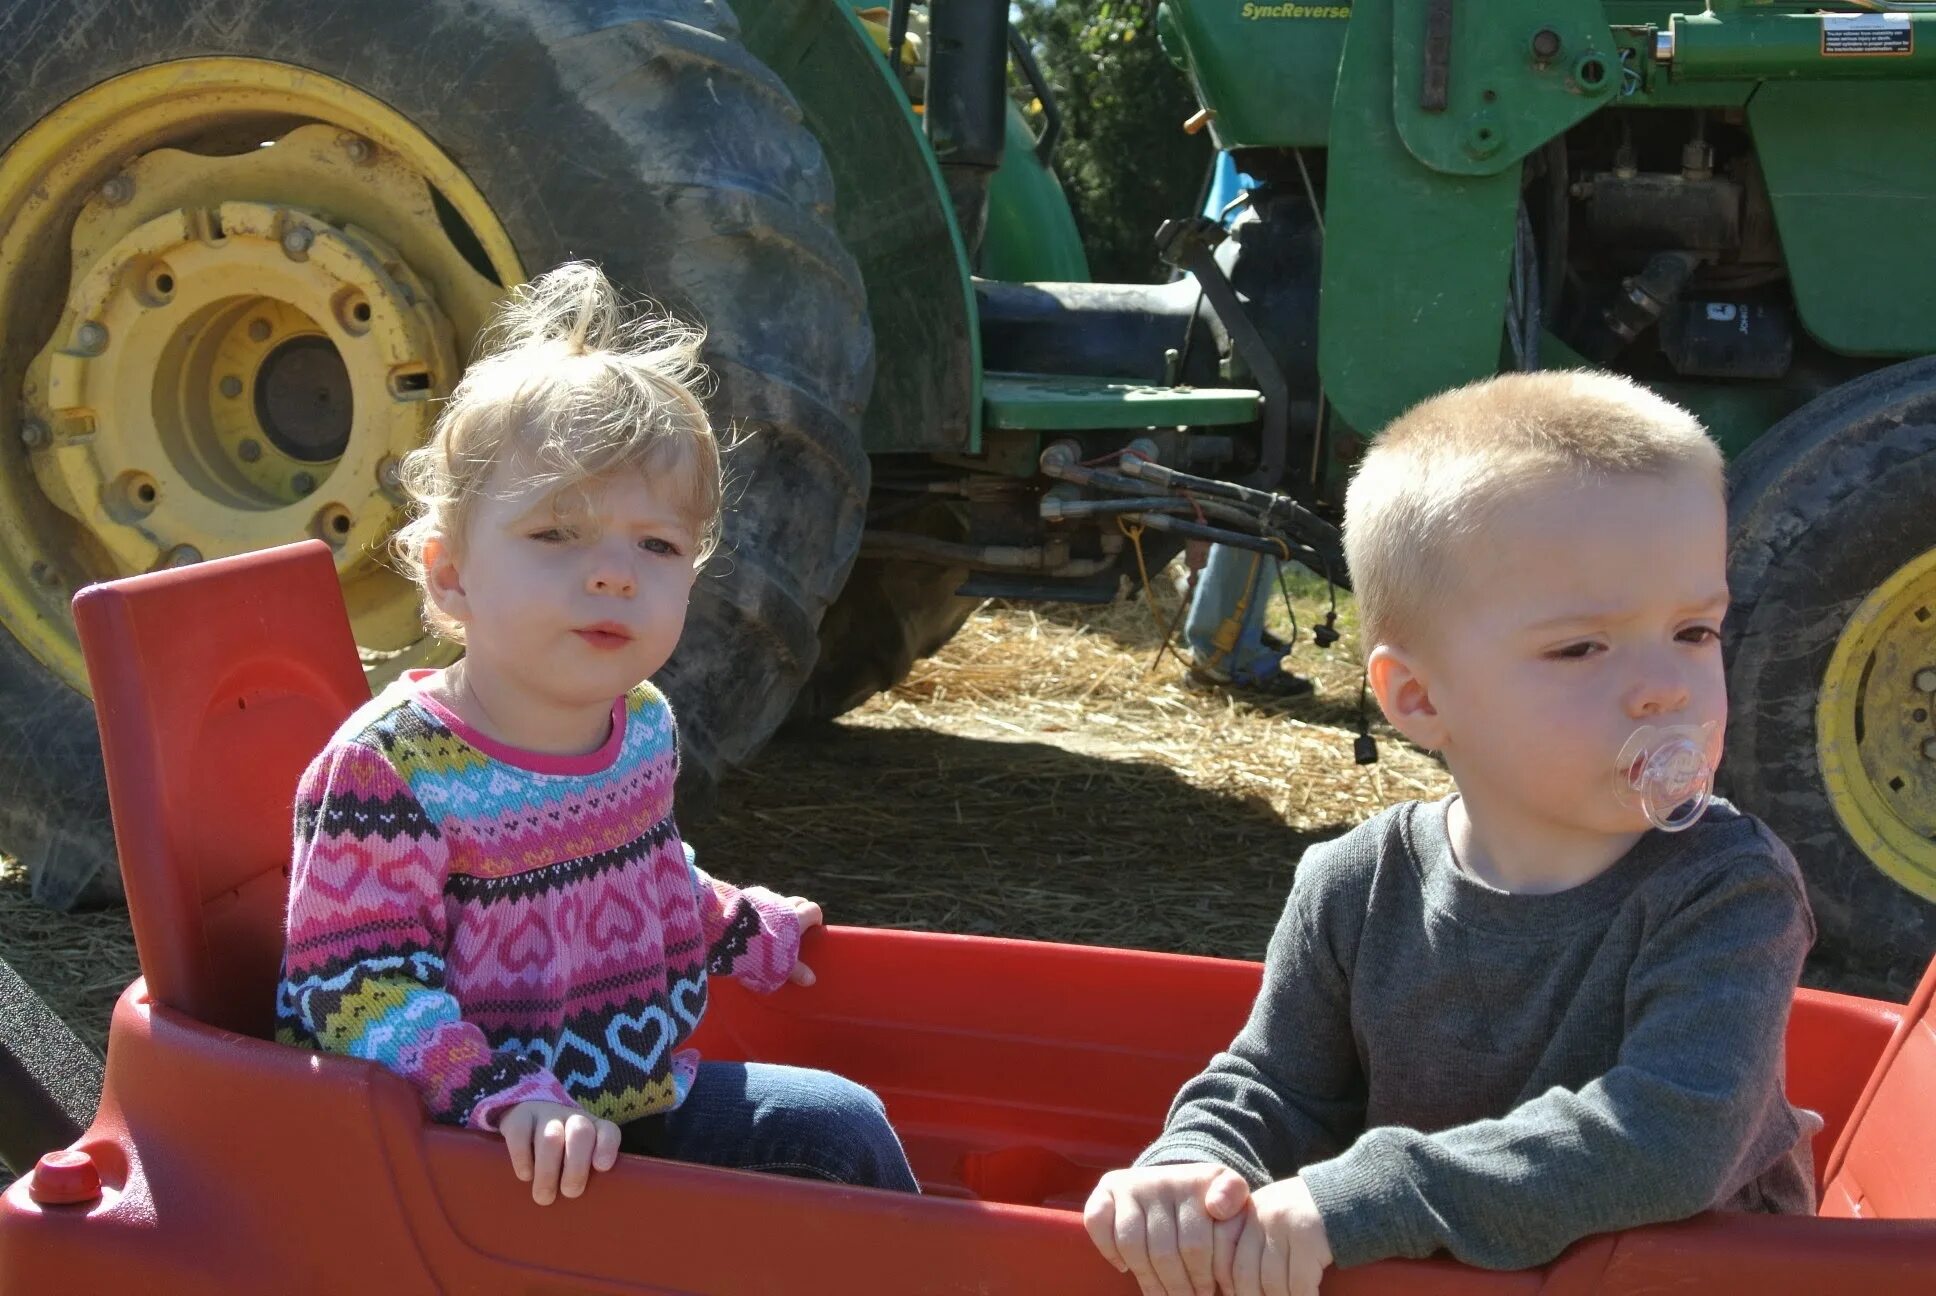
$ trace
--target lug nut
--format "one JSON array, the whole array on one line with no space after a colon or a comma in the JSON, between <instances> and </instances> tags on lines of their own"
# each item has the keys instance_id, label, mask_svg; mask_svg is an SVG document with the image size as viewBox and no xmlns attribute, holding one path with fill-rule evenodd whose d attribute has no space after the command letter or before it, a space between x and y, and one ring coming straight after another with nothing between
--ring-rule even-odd
<instances>
[{"instance_id":1,"label":"lug nut","mask_svg":"<svg viewBox=\"0 0 1936 1296\"><path fill-rule=\"evenodd\" d=\"M1926 667L1917 671L1914 677L1914 686L1917 691L1927 693L1936 693L1936 667Z\"/></svg>"},{"instance_id":2,"label":"lug nut","mask_svg":"<svg viewBox=\"0 0 1936 1296\"><path fill-rule=\"evenodd\" d=\"M394 504L403 504L407 500L402 482L401 461L392 455L383 459L378 465L377 476L380 491L384 497Z\"/></svg>"},{"instance_id":3,"label":"lug nut","mask_svg":"<svg viewBox=\"0 0 1936 1296\"><path fill-rule=\"evenodd\" d=\"M286 230L281 239L281 245L285 253L293 257L300 257L306 254L314 243L314 232L306 226L299 225Z\"/></svg>"},{"instance_id":4,"label":"lug nut","mask_svg":"<svg viewBox=\"0 0 1936 1296\"><path fill-rule=\"evenodd\" d=\"M265 319L259 318L250 322L248 329L248 335L251 340L257 342L264 342L270 337L272 330L270 323Z\"/></svg>"},{"instance_id":5,"label":"lug nut","mask_svg":"<svg viewBox=\"0 0 1936 1296\"><path fill-rule=\"evenodd\" d=\"M23 424L19 433L21 441L29 449L37 449L47 444L51 438L51 434L46 424L34 419L28 419Z\"/></svg>"},{"instance_id":6,"label":"lug nut","mask_svg":"<svg viewBox=\"0 0 1936 1296\"><path fill-rule=\"evenodd\" d=\"M101 187L100 198L111 206L121 206L131 201L135 193L135 186L132 178L124 174L117 174L106 181Z\"/></svg>"},{"instance_id":7,"label":"lug nut","mask_svg":"<svg viewBox=\"0 0 1936 1296\"><path fill-rule=\"evenodd\" d=\"M238 444L238 455L246 463L255 463L261 458L262 452L261 444L253 438L245 438Z\"/></svg>"},{"instance_id":8,"label":"lug nut","mask_svg":"<svg viewBox=\"0 0 1936 1296\"><path fill-rule=\"evenodd\" d=\"M243 385L239 377L229 374L221 379L219 385L219 391L223 397L233 399L241 396Z\"/></svg>"},{"instance_id":9,"label":"lug nut","mask_svg":"<svg viewBox=\"0 0 1936 1296\"><path fill-rule=\"evenodd\" d=\"M196 564L204 560L202 553L195 546L183 544L175 546L167 551L163 558L162 566L166 568L180 568Z\"/></svg>"},{"instance_id":10,"label":"lug nut","mask_svg":"<svg viewBox=\"0 0 1936 1296\"><path fill-rule=\"evenodd\" d=\"M1542 63L1549 62L1558 56L1562 48L1561 36L1552 28L1543 28L1534 35L1531 42L1531 48L1535 59Z\"/></svg>"},{"instance_id":11,"label":"lug nut","mask_svg":"<svg viewBox=\"0 0 1936 1296\"><path fill-rule=\"evenodd\" d=\"M106 349L109 339L109 333L105 326L95 321L88 321L81 324L76 330L75 339L76 346L83 352L90 355L95 355Z\"/></svg>"},{"instance_id":12,"label":"lug nut","mask_svg":"<svg viewBox=\"0 0 1936 1296\"><path fill-rule=\"evenodd\" d=\"M343 139L342 146L351 162L358 165L368 164L373 158L376 151L368 140L352 135Z\"/></svg>"},{"instance_id":13,"label":"lug nut","mask_svg":"<svg viewBox=\"0 0 1936 1296\"><path fill-rule=\"evenodd\" d=\"M308 472L298 472L291 479L291 488L299 496L305 496L312 492L316 486L315 478Z\"/></svg>"}]
</instances>

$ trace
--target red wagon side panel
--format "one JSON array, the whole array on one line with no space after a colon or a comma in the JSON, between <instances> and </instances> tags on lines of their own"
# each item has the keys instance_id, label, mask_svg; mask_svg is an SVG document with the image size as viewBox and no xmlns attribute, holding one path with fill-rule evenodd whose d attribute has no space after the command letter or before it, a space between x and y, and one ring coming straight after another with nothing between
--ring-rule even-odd
<instances>
[{"instance_id":1,"label":"red wagon side panel","mask_svg":"<svg viewBox=\"0 0 1936 1296\"><path fill-rule=\"evenodd\" d=\"M924 1199L625 1157L578 1201L536 1208L491 1136L429 1125L408 1085L371 1064L288 1049L193 1022L130 991L116 1011L107 1101L87 1140L109 1189L93 1206L39 1207L20 1183L0 1199L0 1286L10 1291L80 1281L83 1290L206 1291L212 1279L232 1288L323 1292L374 1282L387 1291L454 1289L727 1293L1131 1293L1135 1285L1096 1258L1073 1211L974 1199L980 1193L1074 1203L1102 1168L1124 1162L1156 1129L1171 1091L1240 1017L1258 972L1255 965L971 938L837 929L812 938L820 985L767 998L723 993L705 1027L715 1055L829 1064L880 1086L933 1195ZM1712 1216L1686 1224L1583 1241L1547 1270L1492 1275L1442 1261L1380 1265L1333 1274L1327 1293L1500 1296L1538 1292L1642 1293L1668 1286L1740 1296L1846 1289L1900 1296L1927 1292L1936 1269L1936 1224ZM1813 995L1796 1005L1798 1032L1832 1031L1890 1006ZM985 986L927 1017L884 988L943 985ZM1874 1054L1841 1055L1858 1076Z\"/></svg>"}]
</instances>

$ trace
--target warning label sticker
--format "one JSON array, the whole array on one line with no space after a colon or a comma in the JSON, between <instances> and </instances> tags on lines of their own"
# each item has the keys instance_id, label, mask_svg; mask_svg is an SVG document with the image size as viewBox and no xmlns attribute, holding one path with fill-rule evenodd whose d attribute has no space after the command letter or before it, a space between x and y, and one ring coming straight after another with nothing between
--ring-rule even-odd
<instances>
[{"instance_id":1,"label":"warning label sticker","mask_svg":"<svg viewBox=\"0 0 1936 1296\"><path fill-rule=\"evenodd\" d=\"M1910 55L1913 51L1913 30L1907 13L1867 13L1863 14L1822 14L1822 55L1827 56L1867 56Z\"/></svg>"}]
</instances>

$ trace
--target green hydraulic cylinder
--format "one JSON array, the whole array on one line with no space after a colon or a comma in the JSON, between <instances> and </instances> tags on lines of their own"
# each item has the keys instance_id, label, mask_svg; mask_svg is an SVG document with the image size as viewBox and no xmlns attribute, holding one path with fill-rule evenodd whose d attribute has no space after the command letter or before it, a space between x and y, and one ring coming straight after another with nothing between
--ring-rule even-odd
<instances>
[{"instance_id":1,"label":"green hydraulic cylinder","mask_svg":"<svg viewBox=\"0 0 1936 1296\"><path fill-rule=\"evenodd\" d=\"M1936 11L1805 13L1744 9L1718 2L1710 11L1696 15L1675 15L1656 37L1655 61L1667 67L1675 83L1732 80L1936 79Z\"/></svg>"}]
</instances>

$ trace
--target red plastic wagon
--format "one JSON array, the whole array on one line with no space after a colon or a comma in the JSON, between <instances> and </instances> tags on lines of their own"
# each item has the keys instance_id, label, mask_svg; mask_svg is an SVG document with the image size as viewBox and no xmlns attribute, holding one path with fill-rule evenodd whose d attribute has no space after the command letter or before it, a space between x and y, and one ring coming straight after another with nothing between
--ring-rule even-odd
<instances>
[{"instance_id":1,"label":"red plastic wagon","mask_svg":"<svg viewBox=\"0 0 1936 1296\"><path fill-rule=\"evenodd\" d=\"M534 1207L493 1136L430 1124L409 1085L370 1063L282 1047L268 1041L294 786L304 763L367 692L326 547L315 542L92 587L75 604L97 702L125 883L143 972L114 1010L103 1101L87 1133L0 1196L0 1289L9 1292L526 1292L1128 1294L1136 1287L1096 1258L1075 1211L1102 1170L1124 1164L1154 1135L1175 1088L1235 1033L1259 984L1256 964L942 935L837 929L808 937L819 984L759 998L719 983L697 1042L709 1057L826 1066L868 1084L884 1098L928 1195L913 1197L625 1157L579 1200ZM1936 1285L1936 966L1907 1006L1800 990L1789 1036L1789 1094L1828 1120L1815 1145L1824 1185L1821 1217L1717 1216L1583 1240L1545 1269L1495 1274L1444 1261L1388 1262L1329 1275L1327 1294L1665 1293L1930 1295Z\"/></svg>"}]
</instances>

